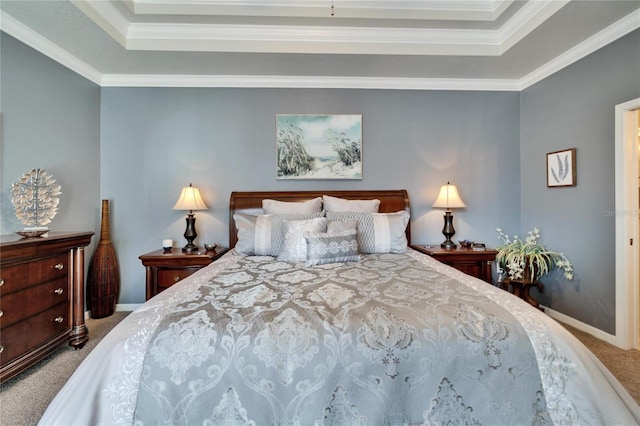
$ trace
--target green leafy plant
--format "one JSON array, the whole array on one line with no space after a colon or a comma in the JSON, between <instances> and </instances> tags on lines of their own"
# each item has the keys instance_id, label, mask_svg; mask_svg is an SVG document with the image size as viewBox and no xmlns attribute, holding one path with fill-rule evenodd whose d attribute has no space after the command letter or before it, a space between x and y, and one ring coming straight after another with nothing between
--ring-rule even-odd
<instances>
[{"instance_id":1,"label":"green leafy plant","mask_svg":"<svg viewBox=\"0 0 640 426\"><path fill-rule=\"evenodd\" d=\"M523 242L517 235L512 239L499 228L497 228L498 238L504 243L497 247L498 252L496 260L501 267L505 269L512 280L526 280L535 281L557 268L562 269L565 279L569 280L573 280L573 268L567 257L562 253L550 250L546 247L538 242L540 236L540 232L535 226L533 230L528 232L528 235Z\"/></svg>"}]
</instances>

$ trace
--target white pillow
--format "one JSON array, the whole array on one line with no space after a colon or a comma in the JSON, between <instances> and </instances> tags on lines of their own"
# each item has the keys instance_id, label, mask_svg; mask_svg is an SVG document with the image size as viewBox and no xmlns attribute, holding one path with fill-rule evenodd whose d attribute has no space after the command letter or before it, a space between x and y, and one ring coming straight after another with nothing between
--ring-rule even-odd
<instances>
[{"instance_id":1,"label":"white pillow","mask_svg":"<svg viewBox=\"0 0 640 426\"><path fill-rule=\"evenodd\" d=\"M379 211L380 201L379 199L362 200L354 200L344 199L326 195L322 195L325 212L346 212L344 211L355 212L376 213Z\"/></svg>"},{"instance_id":2,"label":"white pillow","mask_svg":"<svg viewBox=\"0 0 640 426\"><path fill-rule=\"evenodd\" d=\"M265 214L300 214L322 212L322 205L323 201L321 197L316 198L311 200L299 202L287 202L270 199L263 199L262 204L263 210Z\"/></svg>"},{"instance_id":3,"label":"white pillow","mask_svg":"<svg viewBox=\"0 0 640 426\"><path fill-rule=\"evenodd\" d=\"M255 215L240 213L233 214L233 217L237 231L238 240L235 246L236 253L247 255L254 255L277 256L280 252L284 239L282 231L284 223L288 220L303 220L323 217L323 212L316 212L318 213L282 215Z\"/></svg>"},{"instance_id":4,"label":"white pillow","mask_svg":"<svg viewBox=\"0 0 640 426\"><path fill-rule=\"evenodd\" d=\"M304 265L310 266L342 262L348 262L359 261L360 257L358 249L357 234L355 230L333 233L321 233L305 232L304 236L307 246L307 259Z\"/></svg>"},{"instance_id":5,"label":"white pillow","mask_svg":"<svg viewBox=\"0 0 640 426\"><path fill-rule=\"evenodd\" d=\"M357 233L360 253L401 253L406 251L408 244L405 232L409 221L410 215L406 210L393 213L369 213L347 212L326 212L326 217L330 220L346 220L353 219L357 220Z\"/></svg>"},{"instance_id":6,"label":"white pillow","mask_svg":"<svg viewBox=\"0 0 640 426\"><path fill-rule=\"evenodd\" d=\"M307 256L307 244L304 236L305 232L314 232L312 233L326 232L326 225L327 219L323 217L313 219L288 221L283 224L284 243L277 259L286 262L302 262L306 260Z\"/></svg>"}]
</instances>

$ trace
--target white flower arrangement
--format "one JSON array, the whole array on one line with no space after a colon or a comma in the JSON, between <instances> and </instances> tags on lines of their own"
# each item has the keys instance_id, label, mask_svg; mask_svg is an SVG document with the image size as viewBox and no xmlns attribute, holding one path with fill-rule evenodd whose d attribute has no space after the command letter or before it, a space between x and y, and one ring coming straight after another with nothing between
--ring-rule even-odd
<instances>
[{"instance_id":1,"label":"white flower arrangement","mask_svg":"<svg viewBox=\"0 0 640 426\"><path fill-rule=\"evenodd\" d=\"M557 268L562 269L565 280L573 280L573 268L567 257L562 253L549 250L544 246L538 243L540 236L540 232L535 226L533 230L528 232L528 235L523 242L517 235L511 239L501 228L497 228L498 238L504 243L497 247L498 253L496 259L499 265L507 270L509 277L513 280L521 280L527 278L525 268L529 268L530 278L532 282L547 274Z\"/></svg>"}]
</instances>

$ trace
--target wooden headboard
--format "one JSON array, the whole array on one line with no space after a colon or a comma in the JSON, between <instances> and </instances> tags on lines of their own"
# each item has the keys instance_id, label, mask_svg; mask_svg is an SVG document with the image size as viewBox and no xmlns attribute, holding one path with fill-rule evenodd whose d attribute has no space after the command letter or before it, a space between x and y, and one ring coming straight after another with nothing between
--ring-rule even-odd
<instances>
[{"instance_id":1,"label":"wooden headboard","mask_svg":"<svg viewBox=\"0 0 640 426\"><path fill-rule=\"evenodd\" d=\"M262 209L262 199L273 199L281 201L296 202L309 200L324 195L356 200L371 199L380 199L380 204L379 213L389 213L403 210L410 211L410 206L407 190L370 190L350 191L336 190L334 191L287 191L265 192L232 192L230 197L229 214L229 247L234 248L237 241L237 235L233 215L237 213L250 212L255 213L256 209ZM407 227L406 232L408 243L411 244L410 233L410 223Z\"/></svg>"}]
</instances>

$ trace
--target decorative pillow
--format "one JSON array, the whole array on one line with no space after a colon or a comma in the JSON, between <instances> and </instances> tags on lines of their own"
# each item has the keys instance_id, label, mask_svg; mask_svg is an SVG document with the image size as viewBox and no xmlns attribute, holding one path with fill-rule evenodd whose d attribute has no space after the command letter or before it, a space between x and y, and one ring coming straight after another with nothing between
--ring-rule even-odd
<instances>
[{"instance_id":1,"label":"decorative pillow","mask_svg":"<svg viewBox=\"0 0 640 426\"><path fill-rule=\"evenodd\" d=\"M241 213L234 214L233 217L237 231L238 240L235 247L237 253L248 255L256 255L277 256L280 252L284 240L282 231L283 225L287 220L305 220L315 218L319 218L323 216L323 212L316 212L318 213L282 215L253 215Z\"/></svg>"},{"instance_id":2,"label":"decorative pillow","mask_svg":"<svg viewBox=\"0 0 640 426\"><path fill-rule=\"evenodd\" d=\"M405 211L400 211L393 213L369 213L347 212L326 212L326 217L330 220L344 220L353 219L357 220L357 235L360 253L401 253L406 251L408 244L405 233L406 227L409 221L409 213Z\"/></svg>"},{"instance_id":3,"label":"decorative pillow","mask_svg":"<svg viewBox=\"0 0 640 426\"><path fill-rule=\"evenodd\" d=\"M263 210L265 214L303 214L321 212L322 210L322 205L323 201L321 197L310 200L301 202L287 202L269 199L263 199L262 204Z\"/></svg>"},{"instance_id":4,"label":"decorative pillow","mask_svg":"<svg viewBox=\"0 0 640 426\"><path fill-rule=\"evenodd\" d=\"M366 200L351 200L334 197L326 195L323 195L324 210L327 212L354 212L377 213L379 210L380 200L376 199Z\"/></svg>"},{"instance_id":5,"label":"decorative pillow","mask_svg":"<svg viewBox=\"0 0 640 426\"><path fill-rule=\"evenodd\" d=\"M348 231L357 232L357 220L331 220L327 222L327 233L336 233Z\"/></svg>"},{"instance_id":6,"label":"decorative pillow","mask_svg":"<svg viewBox=\"0 0 640 426\"><path fill-rule=\"evenodd\" d=\"M335 233L321 233L305 232L304 237L306 241L306 260L305 265L310 266L340 262L360 261L360 257L358 249L357 234L354 230Z\"/></svg>"},{"instance_id":7,"label":"decorative pillow","mask_svg":"<svg viewBox=\"0 0 640 426\"><path fill-rule=\"evenodd\" d=\"M284 243L277 259L286 262L302 262L306 260L307 256L307 244L304 236L305 232L326 232L326 225L327 219L323 217L314 219L289 221L285 222L283 226Z\"/></svg>"}]
</instances>

